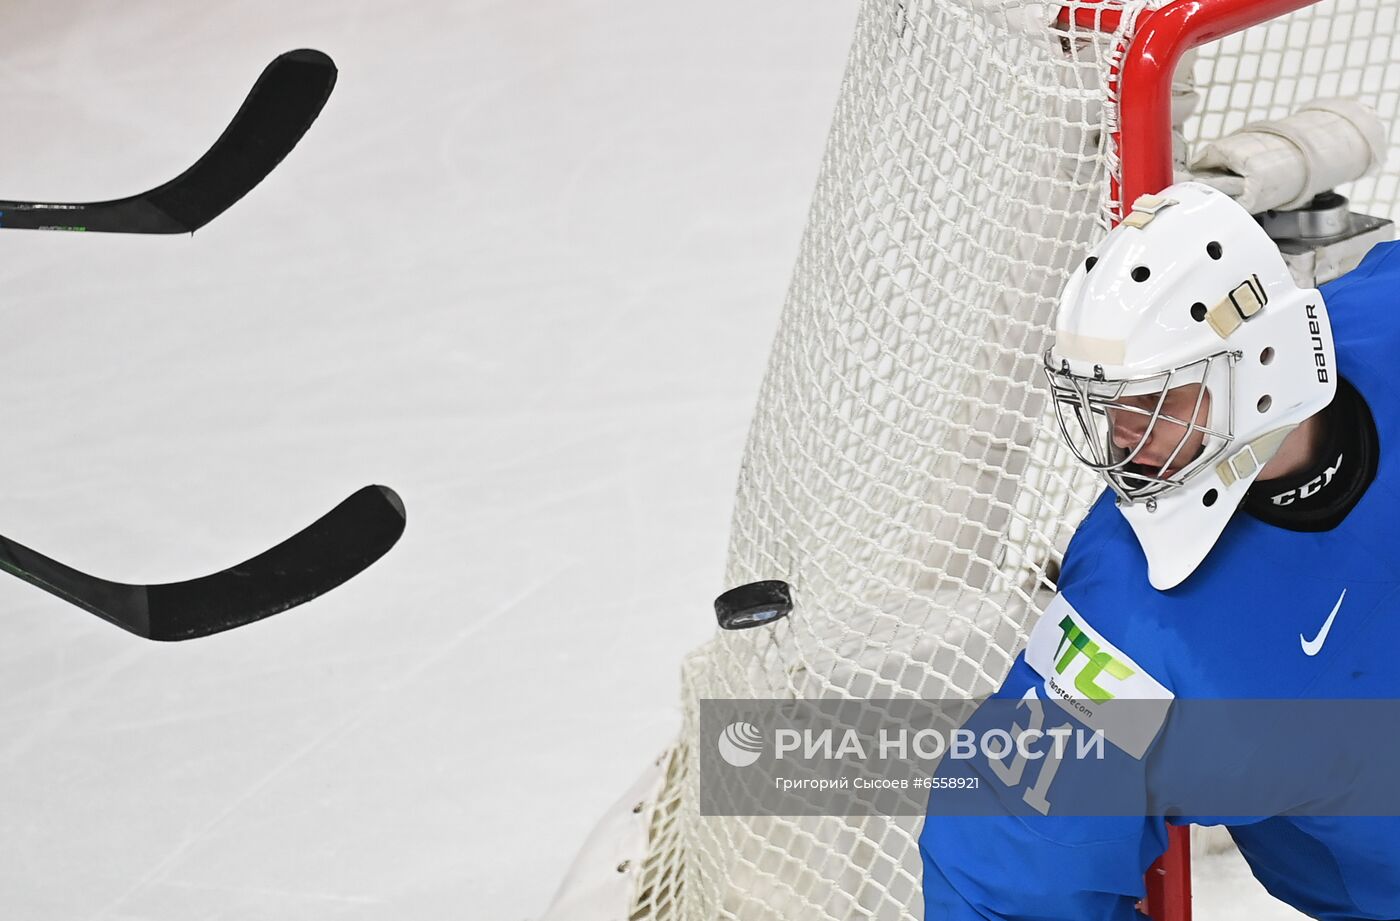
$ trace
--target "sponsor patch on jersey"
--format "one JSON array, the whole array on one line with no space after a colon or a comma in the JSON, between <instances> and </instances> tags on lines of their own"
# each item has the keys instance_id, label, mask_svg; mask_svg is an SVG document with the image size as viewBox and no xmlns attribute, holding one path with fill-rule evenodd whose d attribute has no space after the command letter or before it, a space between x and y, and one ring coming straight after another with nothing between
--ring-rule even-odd
<instances>
[{"instance_id":1,"label":"sponsor patch on jersey","mask_svg":"<svg viewBox=\"0 0 1400 921\"><path fill-rule=\"evenodd\" d=\"M1056 595L1032 632L1025 652L1027 663L1043 678L1046 695L1091 729L1102 730L1107 740L1134 758L1142 758L1164 722L1174 694L1092 628L1063 595Z\"/></svg>"}]
</instances>

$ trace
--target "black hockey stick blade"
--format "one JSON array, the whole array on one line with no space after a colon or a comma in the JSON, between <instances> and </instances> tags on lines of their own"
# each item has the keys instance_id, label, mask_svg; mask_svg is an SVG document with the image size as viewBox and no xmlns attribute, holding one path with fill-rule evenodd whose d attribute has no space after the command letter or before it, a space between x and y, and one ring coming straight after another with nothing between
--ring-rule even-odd
<instances>
[{"instance_id":1,"label":"black hockey stick blade","mask_svg":"<svg viewBox=\"0 0 1400 921\"><path fill-rule=\"evenodd\" d=\"M257 186L293 149L321 112L336 82L337 70L331 59L319 50L301 49L282 54L266 67L226 130L194 165L164 185L131 197L93 203L55 203L0 201L0 228L154 234L192 233L212 220Z\"/></svg>"},{"instance_id":2,"label":"black hockey stick blade","mask_svg":"<svg viewBox=\"0 0 1400 921\"><path fill-rule=\"evenodd\" d=\"M373 485L358 490L313 524L283 542L241 564L213 574L182 582L146 585L111 582L80 572L0 535L0 568L132 633L151 640L172 641L207 636L258 621L316 598L354 577L386 553L403 533L406 519L403 503L391 488Z\"/></svg>"}]
</instances>

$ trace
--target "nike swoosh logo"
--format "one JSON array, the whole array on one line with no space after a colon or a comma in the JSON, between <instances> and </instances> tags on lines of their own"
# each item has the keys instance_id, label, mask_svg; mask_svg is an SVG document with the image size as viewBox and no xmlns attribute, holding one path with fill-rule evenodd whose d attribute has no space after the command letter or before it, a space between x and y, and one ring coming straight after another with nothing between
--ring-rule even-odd
<instances>
[{"instance_id":1,"label":"nike swoosh logo","mask_svg":"<svg viewBox=\"0 0 1400 921\"><path fill-rule=\"evenodd\" d=\"M1344 589L1331 612L1314 640L1308 641L1300 632L1299 637L1303 651L1308 657L1316 656L1322 648L1330 631L1335 618L1341 607L1347 591Z\"/></svg>"}]
</instances>

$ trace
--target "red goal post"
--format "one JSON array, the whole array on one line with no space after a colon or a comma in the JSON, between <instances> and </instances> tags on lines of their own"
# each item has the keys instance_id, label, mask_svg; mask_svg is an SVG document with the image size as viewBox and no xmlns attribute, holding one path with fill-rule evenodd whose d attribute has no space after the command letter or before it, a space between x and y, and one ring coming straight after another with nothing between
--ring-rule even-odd
<instances>
[{"instance_id":1,"label":"red goal post","mask_svg":"<svg viewBox=\"0 0 1400 921\"><path fill-rule=\"evenodd\" d=\"M1132 31L1132 40L1118 75L1121 132L1113 138L1120 153L1121 202L1131 204L1139 195L1155 193L1173 182L1171 151L1171 85L1183 56L1192 49L1315 4L1320 0L1176 0L1159 8L1142 12ZM1091 6L1066 7L1083 26L1095 11Z\"/></svg>"}]
</instances>

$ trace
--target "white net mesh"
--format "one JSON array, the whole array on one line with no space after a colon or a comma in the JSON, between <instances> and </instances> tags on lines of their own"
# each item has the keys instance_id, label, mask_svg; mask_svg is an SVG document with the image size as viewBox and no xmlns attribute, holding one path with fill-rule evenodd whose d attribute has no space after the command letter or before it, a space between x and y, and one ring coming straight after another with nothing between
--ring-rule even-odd
<instances>
[{"instance_id":1,"label":"white net mesh","mask_svg":"<svg viewBox=\"0 0 1400 921\"><path fill-rule=\"evenodd\" d=\"M1050 27L1059 7L999 0L864 0L807 227L741 469L725 586L778 577L793 585L797 610L774 627L719 634L684 663L685 722L652 823L649 853L640 867L632 920L922 918L917 818L710 818L699 815L695 779L696 701L705 698L866 697L962 698L992 691L1004 676L1055 576L1057 559L1098 485L1070 463L1048 418L1038 368L1056 295L1073 266L1109 227L1116 205L1110 196L1117 160L1108 141L1119 117L1110 77L1123 34ZM1186 147L1321 96L1358 95L1388 119L1394 141L1400 97L1399 0L1325 0L1316 6L1202 49L1190 65L1201 104L1185 124ZM1393 154L1383 172L1343 190L1362 211L1394 218L1399 172ZM1124 30L1147 1L1125 3ZM1124 143L1171 143L1170 139L1124 138Z\"/></svg>"}]
</instances>

